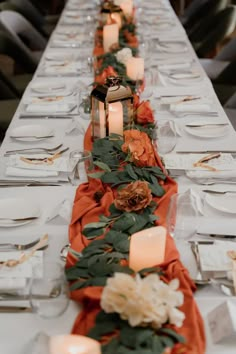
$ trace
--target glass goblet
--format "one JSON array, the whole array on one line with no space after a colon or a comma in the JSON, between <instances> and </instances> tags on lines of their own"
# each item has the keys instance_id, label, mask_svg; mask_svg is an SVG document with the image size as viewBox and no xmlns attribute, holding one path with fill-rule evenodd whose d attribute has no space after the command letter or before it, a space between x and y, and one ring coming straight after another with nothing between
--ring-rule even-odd
<instances>
[{"instance_id":1,"label":"glass goblet","mask_svg":"<svg viewBox=\"0 0 236 354\"><path fill-rule=\"evenodd\" d=\"M169 153L175 148L177 141L177 137L174 122L170 120L159 120L157 123L157 146L158 152L162 155Z\"/></svg>"},{"instance_id":2,"label":"glass goblet","mask_svg":"<svg viewBox=\"0 0 236 354\"><path fill-rule=\"evenodd\" d=\"M65 277L64 271L64 267L60 264L55 262L50 262L44 261L43 268L43 275L41 278L38 274L38 268L33 268L32 273L32 278L30 284L30 289L29 293L30 299L30 303L33 310L35 312L41 317L46 319L58 317L63 314L66 310L68 306L69 302L69 293L67 281Z\"/></svg>"},{"instance_id":3,"label":"glass goblet","mask_svg":"<svg viewBox=\"0 0 236 354\"><path fill-rule=\"evenodd\" d=\"M182 241L190 239L196 232L198 223L198 211L195 199L185 193L181 194L175 194L171 197L167 215L167 229L169 233L174 239L178 240L182 240Z\"/></svg>"}]
</instances>

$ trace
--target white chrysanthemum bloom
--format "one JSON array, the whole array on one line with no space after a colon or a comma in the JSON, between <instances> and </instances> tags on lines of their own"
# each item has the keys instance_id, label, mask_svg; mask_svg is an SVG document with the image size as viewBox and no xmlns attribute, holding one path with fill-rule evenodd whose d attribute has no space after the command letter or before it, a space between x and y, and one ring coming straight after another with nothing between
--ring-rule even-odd
<instances>
[{"instance_id":1,"label":"white chrysanthemum bloom","mask_svg":"<svg viewBox=\"0 0 236 354\"><path fill-rule=\"evenodd\" d=\"M168 284L164 283L157 274L151 274L142 279L138 273L135 278L127 274L121 273L115 273L113 277L108 279L107 284L104 288L101 300L101 306L105 312L110 313L114 312L119 313L121 318L128 321L131 326L145 326L150 325L154 328L159 328L165 323L169 322L177 327L181 327L185 317L184 313L177 309L177 307L182 305L184 300L182 292L178 291L179 283L178 279L174 279Z\"/></svg>"},{"instance_id":2,"label":"white chrysanthemum bloom","mask_svg":"<svg viewBox=\"0 0 236 354\"><path fill-rule=\"evenodd\" d=\"M127 62L132 56L132 52L130 48L123 48L122 50L118 51L115 55L118 61L125 65Z\"/></svg>"}]
</instances>

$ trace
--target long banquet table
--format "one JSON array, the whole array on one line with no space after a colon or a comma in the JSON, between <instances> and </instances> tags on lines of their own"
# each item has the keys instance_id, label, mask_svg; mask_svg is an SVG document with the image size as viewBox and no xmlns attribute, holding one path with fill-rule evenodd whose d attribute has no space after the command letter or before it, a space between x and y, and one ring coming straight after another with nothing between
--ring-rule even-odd
<instances>
[{"instance_id":1,"label":"long banquet table","mask_svg":"<svg viewBox=\"0 0 236 354\"><path fill-rule=\"evenodd\" d=\"M55 146L63 141L64 146L69 147L70 151L83 148L83 137L89 121L81 120L79 129L71 131L72 118L77 118L75 109L69 119L58 118L46 119L41 117L24 119L20 116L25 113L25 104L29 102L32 85L39 84L56 83L76 86L78 79L89 85L93 80L93 73L79 75L75 73L69 74L57 73L53 74L45 70L45 63L50 56L69 54L76 54L80 49L67 46L58 48L55 40L57 33L62 33L67 28L74 28L83 30L81 24L71 24L66 13L76 1L68 0L59 22L49 41L40 63L32 81L29 85L14 116L1 146L0 155L1 162L0 173L0 179L4 179L5 163L6 159L4 155L6 151L31 146L29 142L20 142L10 137L11 130L24 124L40 124L53 129L55 135L50 142L50 146ZM0 187L0 199L15 197L29 198L31 200L37 200L40 206L41 214L40 218L33 222L18 228L0 228L0 242L26 242L34 238L41 236L45 233L49 233L49 246L45 253L45 258L55 261L60 261L60 251L63 246L68 243L68 221L59 218L48 221L48 218L56 207L65 200L72 207L76 187L64 182L57 186L30 186ZM0 335L0 352L6 354L27 353L27 348L37 333L42 331L50 335L70 333L71 329L80 309L76 302L70 301L69 307L61 317L55 319L43 320L36 314L14 314L0 313L1 328ZM155 117L157 121L163 119L174 119L169 111L161 111L156 104L158 97L172 94L192 94L196 95L205 94L214 102L214 111L217 111L222 121L227 123L228 119L215 94L210 82L199 63L183 28L167 0L163 0L161 4L168 9L173 25L167 34L163 32L163 41L169 37L186 43L188 51L184 58L188 55L195 63L195 69L201 73L202 80L187 86L185 84L177 86L166 79L165 75L158 74L153 95L151 100L155 110ZM195 297L201 313L205 322L205 328L207 340L207 354L218 353L235 353L236 339L215 345L212 343L206 318L207 313L221 303L230 298L210 286L206 286L197 290ZM215 139L213 143L202 147L203 151L210 151L216 149L223 151L236 151L236 134L229 122L230 136L226 139ZM175 178L178 183L179 191L183 192L190 188L201 194L205 186L196 183L182 175ZM194 137L187 136L184 132L178 139L174 152L187 150L198 144ZM189 270L193 278L196 271L196 266L189 247L180 249L182 261ZM218 216L215 220L209 218L208 222L214 222L216 230L224 228L227 230L227 221ZM163 63L168 60L168 53L159 53L151 57L151 62ZM236 185L218 183L217 188L236 190ZM41 147L45 146L45 140L34 143L34 146ZM92 56L92 47L87 49ZM236 221L230 220L229 224L231 225ZM185 144L181 143L183 136ZM72 97L76 102L77 96ZM44 180L51 182L49 178Z\"/></svg>"}]
</instances>

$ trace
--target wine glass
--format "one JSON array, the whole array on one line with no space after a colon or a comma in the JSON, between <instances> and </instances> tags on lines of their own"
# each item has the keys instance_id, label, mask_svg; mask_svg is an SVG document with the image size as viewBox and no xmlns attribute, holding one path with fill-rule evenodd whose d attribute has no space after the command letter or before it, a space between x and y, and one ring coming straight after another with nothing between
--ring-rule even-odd
<instances>
[{"instance_id":1,"label":"wine glass","mask_svg":"<svg viewBox=\"0 0 236 354\"><path fill-rule=\"evenodd\" d=\"M87 176L89 172L92 172L93 168L93 160L91 152L86 150L83 151L79 150L75 150L70 153L69 158L69 165L70 171L72 168L72 172L70 174L69 179L72 185L78 185L84 182L85 182L89 181Z\"/></svg>"},{"instance_id":2,"label":"wine glass","mask_svg":"<svg viewBox=\"0 0 236 354\"><path fill-rule=\"evenodd\" d=\"M162 155L169 153L175 148L177 142L177 138L174 121L170 120L159 120L157 124L157 144L158 152Z\"/></svg>"},{"instance_id":3,"label":"wine glass","mask_svg":"<svg viewBox=\"0 0 236 354\"><path fill-rule=\"evenodd\" d=\"M195 234L197 230L198 220L198 211L196 201L191 194L185 193L181 194L175 194L171 197L169 206L167 214L167 229L170 235L177 240L187 240L191 238Z\"/></svg>"},{"instance_id":4,"label":"wine glass","mask_svg":"<svg viewBox=\"0 0 236 354\"><path fill-rule=\"evenodd\" d=\"M40 317L48 319L57 317L63 314L66 310L68 306L69 302L69 291L67 281L65 277L64 271L64 267L60 264L55 262L44 261L43 266L43 274L39 274L38 267L33 267L32 272L32 278L30 282L29 297L31 306L34 312L36 312Z\"/></svg>"}]
</instances>

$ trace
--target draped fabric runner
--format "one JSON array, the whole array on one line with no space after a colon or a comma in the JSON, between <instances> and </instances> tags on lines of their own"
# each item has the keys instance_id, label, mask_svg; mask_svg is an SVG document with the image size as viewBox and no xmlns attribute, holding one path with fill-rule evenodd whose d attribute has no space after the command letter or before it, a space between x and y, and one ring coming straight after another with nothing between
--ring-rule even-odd
<instances>
[{"instance_id":1,"label":"draped fabric runner","mask_svg":"<svg viewBox=\"0 0 236 354\"><path fill-rule=\"evenodd\" d=\"M205 339L203 323L202 319L193 297L193 293L196 289L194 284L190 278L188 272L181 263L179 255L172 237L168 234L165 255L165 260L163 264L159 265L165 273L164 278L167 282L174 278L178 278L180 283L180 289L184 295L184 303L180 309L184 312L186 317L181 328L175 328L175 330L186 338L186 345L182 347L174 348L171 353L201 354L205 352ZM107 184L103 184L99 179L90 179L88 183L85 183L79 186L76 192L73 209L71 222L69 230L69 241L73 250L79 252L91 242L82 233L84 226L89 223L99 221L99 215L109 215L109 208L114 200L117 191L113 189ZM96 315L100 310L100 300L102 291L102 287L90 287L77 290L71 292L71 298L82 305L82 310L78 316L73 326L72 333L77 334L87 335L89 331L94 325ZM163 185L166 192L161 198L153 198L158 204L155 214L160 218L156 224L166 226L166 216L170 198L173 194L177 192L177 184L168 175ZM86 133L84 143L84 147L87 151L92 149L91 132L91 127L89 127ZM69 254L67 260L67 267L71 267L75 263L75 259ZM154 150L155 160L155 166L159 166L164 170L159 157ZM95 192L99 192L102 196L99 201L95 200ZM100 52L99 48L95 48L96 53Z\"/></svg>"}]
</instances>

